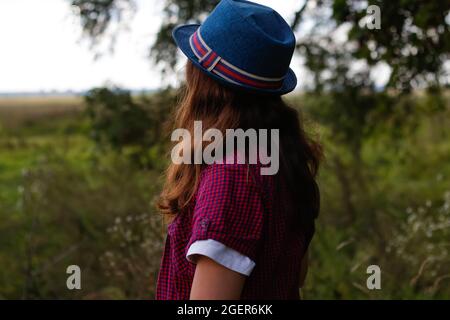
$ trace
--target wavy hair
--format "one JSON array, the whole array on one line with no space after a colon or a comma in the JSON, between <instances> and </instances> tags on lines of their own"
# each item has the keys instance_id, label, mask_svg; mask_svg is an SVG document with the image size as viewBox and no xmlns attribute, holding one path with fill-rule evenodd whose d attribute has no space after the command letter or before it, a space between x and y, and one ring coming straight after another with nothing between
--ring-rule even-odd
<instances>
[{"instance_id":1,"label":"wavy hair","mask_svg":"<svg viewBox=\"0 0 450 320\"><path fill-rule=\"evenodd\" d=\"M320 193L315 179L317 174L322 153L320 145L308 137L304 131L299 114L296 110L288 106L280 96L272 96L246 92L226 87L210 78L189 61L186 66L186 84L183 90L182 98L176 110L174 128L185 128L193 135L194 121L201 120L204 132L210 128L218 129L224 134L226 129L279 129L280 170L276 177L285 182L290 193L286 201L290 202L301 224L306 227L314 225L314 220L318 216L320 204ZM199 164L172 164L168 168L166 174L166 181L159 200L158 206L163 214L174 215L181 213L190 203L198 187L200 175L203 165ZM193 155L193 143L190 147Z\"/></svg>"}]
</instances>

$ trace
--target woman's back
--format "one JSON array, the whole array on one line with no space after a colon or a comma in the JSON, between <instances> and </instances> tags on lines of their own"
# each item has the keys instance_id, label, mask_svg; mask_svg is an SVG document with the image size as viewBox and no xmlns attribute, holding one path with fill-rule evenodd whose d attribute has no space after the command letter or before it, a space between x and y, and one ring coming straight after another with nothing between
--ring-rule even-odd
<instances>
[{"instance_id":1,"label":"woman's back","mask_svg":"<svg viewBox=\"0 0 450 320\"><path fill-rule=\"evenodd\" d=\"M223 264L242 273L249 273L240 298L245 299L299 299L298 287L301 261L305 252L305 235L296 228L292 228L289 205L285 200L286 186L280 185L275 176L260 174L260 165L234 164L212 164L202 170L198 191L186 211L178 215L168 228L167 241L158 282L157 299L189 299L190 289L195 271L195 248L191 249L193 244L212 239L246 256L249 260L236 259L232 256L220 257Z\"/></svg>"}]
</instances>

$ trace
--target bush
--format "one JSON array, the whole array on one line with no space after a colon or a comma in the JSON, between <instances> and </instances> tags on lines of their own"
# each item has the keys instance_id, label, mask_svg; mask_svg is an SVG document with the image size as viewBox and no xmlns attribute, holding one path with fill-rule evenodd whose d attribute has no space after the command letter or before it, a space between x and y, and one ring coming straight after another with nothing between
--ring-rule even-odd
<instances>
[{"instance_id":1,"label":"bush","mask_svg":"<svg viewBox=\"0 0 450 320\"><path fill-rule=\"evenodd\" d=\"M154 291L162 245L162 235L161 222L152 202L158 192L157 173L133 169L126 163L117 163L107 166L101 164L88 169L77 169L60 159L50 159L43 162L36 168L25 173L23 178L21 207L25 218L19 229L23 236L23 249L20 261L24 261L23 267L25 279L24 298L87 298L91 297L145 299L151 298ZM72 264L80 266L82 273L82 290L69 291L66 287L66 267ZM18 297L17 291L12 297Z\"/></svg>"},{"instance_id":2,"label":"bush","mask_svg":"<svg viewBox=\"0 0 450 320\"><path fill-rule=\"evenodd\" d=\"M175 94L169 90L163 91L149 97L144 96L138 97L132 96L130 92L116 88L110 89L104 87L90 90L85 99L87 104L87 114L91 123L91 137L97 144L98 148L102 151L110 149L116 152L124 154L134 163L144 168L155 167L155 162L151 150L165 143L164 124L167 120L175 101Z\"/></svg>"}]
</instances>

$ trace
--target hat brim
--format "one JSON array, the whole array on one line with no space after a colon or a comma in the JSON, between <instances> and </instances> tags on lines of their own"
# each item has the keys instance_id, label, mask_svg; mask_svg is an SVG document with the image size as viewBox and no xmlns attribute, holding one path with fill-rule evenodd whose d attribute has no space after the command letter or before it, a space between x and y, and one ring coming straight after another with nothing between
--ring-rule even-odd
<instances>
[{"instance_id":1,"label":"hat brim","mask_svg":"<svg viewBox=\"0 0 450 320\"><path fill-rule=\"evenodd\" d=\"M281 88L275 90L271 89L260 89L245 85L238 85L227 81L206 69L199 63L197 58L191 48L189 41L190 38L200 26L199 24L189 24L176 27L173 31L172 35L176 43L179 48L193 64L209 76L223 84L230 87L251 91L258 93L262 93L274 95L284 95L294 90L297 84L297 79L293 70L290 67Z\"/></svg>"}]
</instances>

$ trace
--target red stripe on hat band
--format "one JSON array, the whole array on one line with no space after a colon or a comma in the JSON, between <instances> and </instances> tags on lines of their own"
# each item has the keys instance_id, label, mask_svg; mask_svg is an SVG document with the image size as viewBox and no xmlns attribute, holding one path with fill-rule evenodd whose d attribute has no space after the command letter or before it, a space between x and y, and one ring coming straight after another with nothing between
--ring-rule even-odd
<instances>
[{"instance_id":1,"label":"red stripe on hat band","mask_svg":"<svg viewBox=\"0 0 450 320\"><path fill-rule=\"evenodd\" d=\"M281 87L281 83L282 82L278 81L275 83L266 83L258 81L256 81L245 78L242 76L224 66L224 65L220 63L216 65L216 68L220 71L224 73L232 78L232 80L236 80L245 84L256 87L265 88L277 88Z\"/></svg>"},{"instance_id":2,"label":"red stripe on hat band","mask_svg":"<svg viewBox=\"0 0 450 320\"><path fill-rule=\"evenodd\" d=\"M202 47L199 42L197 37L197 33L195 33L193 37L194 43L196 47L202 55L205 55L207 53Z\"/></svg>"},{"instance_id":3,"label":"red stripe on hat band","mask_svg":"<svg viewBox=\"0 0 450 320\"><path fill-rule=\"evenodd\" d=\"M217 56L217 54L213 52L206 61L202 62L202 64L205 68L209 68L209 67Z\"/></svg>"}]
</instances>

